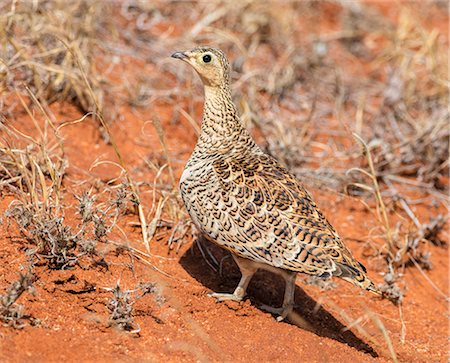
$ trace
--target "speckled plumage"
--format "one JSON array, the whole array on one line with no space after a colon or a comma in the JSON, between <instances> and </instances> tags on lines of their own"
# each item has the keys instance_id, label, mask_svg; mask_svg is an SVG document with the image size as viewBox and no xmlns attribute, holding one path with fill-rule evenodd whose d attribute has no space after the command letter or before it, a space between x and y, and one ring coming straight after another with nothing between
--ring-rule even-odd
<instances>
[{"instance_id":1,"label":"speckled plumage","mask_svg":"<svg viewBox=\"0 0 450 363\"><path fill-rule=\"evenodd\" d=\"M355 260L338 235L336 231L326 219L300 181L272 157L264 153L241 123L231 98L229 64L223 52L217 49L201 47L182 53L175 53L173 57L181 59L192 65L202 79L205 89L205 101L201 132L193 153L186 166L180 181L181 196L193 221L202 234L208 239L231 252L242 272L241 282L233 294L211 294L221 300L230 299L239 300L243 298L247 286L254 272L259 268L271 270L284 276L286 280L285 300L280 312L283 319L292 310L295 276L298 272L323 277L338 276L362 288L378 293L377 289L367 276L364 266ZM212 59L206 64L203 60L206 54Z\"/></svg>"}]
</instances>

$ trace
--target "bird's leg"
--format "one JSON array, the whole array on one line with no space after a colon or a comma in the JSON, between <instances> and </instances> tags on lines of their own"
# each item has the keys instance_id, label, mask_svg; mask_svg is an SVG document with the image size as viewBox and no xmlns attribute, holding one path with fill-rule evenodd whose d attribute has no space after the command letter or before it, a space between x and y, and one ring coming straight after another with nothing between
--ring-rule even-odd
<instances>
[{"instance_id":1,"label":"bird's leg","mask_svg":"<svg viewBox=\"0 0 450 363\"><path fill-rule=\"evenodd\" d=\"M241 272L242 276L238 285L235 290L232 294L228 293L218 293L210 292L208 295L217 299L217 301L223 301L228 300L241 301L245 295L248 285L250 281L257 269L251 261L232 255L238 266Z\"/></svg>"},{"instance_id":2,"label":"bird's leg","mask_svg":"<svg viewBox=\"0 0 450 363\"><path fill-rule=\"evenodd\" d=\"M277 321L282 321L292 312L294 305L295 284L296 274L295 272L286 272L282 274L285 280L285 291L284 296L283 303L281 308L276 308L266 305L261 305L260 308L273 314L278 314Z\"/></svg>"}]
</instances>

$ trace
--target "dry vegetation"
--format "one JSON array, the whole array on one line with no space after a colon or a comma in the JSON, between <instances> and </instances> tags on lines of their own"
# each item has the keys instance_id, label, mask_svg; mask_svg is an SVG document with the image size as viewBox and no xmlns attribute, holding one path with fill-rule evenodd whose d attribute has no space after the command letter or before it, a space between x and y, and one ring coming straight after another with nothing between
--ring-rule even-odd
<instances>
[{"instance_id":1,"label":"dry vegetation","mask_svg":"<svg viewBox=\"0 0 450 363\"><path fill-rule=\"evenodd\" d=\"M233 88L244 121L264 147L310 185L348 195L364 205L379 225L363 237L366 254L384 275L384 295L399 304L404 296L403 276L408 268L433 269L433 257L429 251L430 244L447 248L446 218L440 211L423 221L410 206L423 201L448 208L449 99L447 45L439 31L424 27L407 4L400 4L398 20L395 24L374 7L358 2L227 2L170 2L126 1L122 3L82 0L58 1L7 1L0 4L0 184L3 195L12 197L3 219L10 232L21 234L26 261L19 279L9 286L1 281L5 294L0 296L0 321L21 328L27 320L24 308L16 302L24 292L32 290L33 282L44 269L87 269L110 265L114 255L125 254L132 260L150 264L148 244L167 242L169 248L178 251L194 232L177 196L174 160L167 145L165 125L161 124L156 105L169 106L174 125L184 119L198 133L202 97L201 92L189 92L189 87L200 88L192 73L167 59L170 52L201 43L222 47L233 61ZM81 122L96 122L105 142L113 144L116 160L101 161L85 172L85 181L67 180L68 159L62 129ZM109 126L127 119L121 115L125 107L144 120L150 119L161 151L142 158L151 180L140 180L135 167L126 164ZM139 286L134 290L126 290L118 284L110 290L108 325L138 334L140 328L133 320L133 303L143 296L155 292L161 305L164 299L153 283ZM51 104L73 104L85 115L76 120L56 119ZM103 180L90 174L91 170L106 162L121 170L115 178ZM125 230L130 222L142 229L143 243L138 249L129 245ZM394 362L397 358L383 324L369 313L364 317L372 320L382 333ZM199 241L198 245L210 265L220 270L221 263ZM25 116L33 127L18 128L15 120ZM446 11L446 2L434 2L429 5ZM357 62L361 63L349 72L348 66ZM319 25L317 19L334 18ZM35 325L39 316L27 319ZM340 23L337 31L333 21Z\"/></svg>"}]
</instances>

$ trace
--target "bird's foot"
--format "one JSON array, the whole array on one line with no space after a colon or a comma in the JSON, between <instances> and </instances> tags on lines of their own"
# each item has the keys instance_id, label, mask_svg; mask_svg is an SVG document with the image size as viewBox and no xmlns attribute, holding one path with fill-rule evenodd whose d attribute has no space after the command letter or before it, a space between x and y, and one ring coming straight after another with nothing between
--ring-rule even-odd
<instances>
[{"instance_id":1,"label":"bird's foot","mask_svg":"<svg viewBox=\"0 0 450 363\"><path fill-rule=\"evenodd\" d=\"M276 320L279 322L283 321L293 310L293 305L289 305L278 308L277 308L264 304L259 306L259 308L272 314L277 315L277 316Z\"/></svg>"},{"instance_id":2,"label":"bird's foot","mask_svg":"<svg viewBox=\"0 0 450 363\"><path fill-rule=\"evenodd\" d=\"M234 294L228 293L218 293L210 292L209 291L208 296L215 298L218 301L225 301L230 300L239 302L242 301L242 297L240 297Z\"/></svg>"}]
</instances>

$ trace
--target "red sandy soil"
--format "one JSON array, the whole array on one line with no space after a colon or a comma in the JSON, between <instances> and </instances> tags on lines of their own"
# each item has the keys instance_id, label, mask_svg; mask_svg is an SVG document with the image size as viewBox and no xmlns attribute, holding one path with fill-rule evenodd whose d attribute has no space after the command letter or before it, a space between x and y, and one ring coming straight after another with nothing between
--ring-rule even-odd
<instances>
[{"instance_id":1,"label":"red sandy soil","mask_svg":"<svg viewBox=\"0 0 450 363\"><path fill-rule=\"evenodd\" d=\"M24 305L26 313L41 321L37 326L27 326L21 330L0 326L0 362L81 362L85 361L164 362L226 361L235 362L392 362L386 338L370 316L377 316L387 332L400 362L446 362L448 342L447 302L434 287L448 295L448 261L446 248L430 246L433 268L423 273L414 267L408 267L399 282L405 293L401 317L399 307L364 292L340 280L335 280L337 288L326 290L303 283L304 276L297 277L295 321L277 322L272 315L258 309L259 304L281 305L283 290L283 281L267 273L259 273L251 282L246 300L240 303L217 303L206 294L210 291L232 292L239 279L239 271L227 254L213 246L207 246L222 264L221 275L209 267L196 244L185 240L178 252L169 249L166 243L169 233L151 241L151 256L146 259L165 274L160 273L148 265L115 252L112 246L99 246L105 253L110 268L97 267L59 271L36 266L35 295L24 294L18 302ZM97 159L117 161L113 148L103 142L95 122L87 120L61 129L69 164L64 184L64 205L74 207L73 194L89 188L80 186L79 182L88 179L108 180L119 176L119 170L111 164L88 170ZM318 204L358 259L363 262L376 282L382 282L383 263L369 255L371 250L365 242L371 230L379 225L374 216L357 199L326 191L310 188ZM152 125L125 107L121 112L123 119L112 124L111 131L135 180L152 183L154 176L142 159L159 157L161 164L165 163L157 135ZM144 296L134 306L134 321L141 329L139 333L127 333L108 327L107 304L112 295L105 288L114 287L119 279L123 289L134 289L139 282L155 283L160 292ZM176 179L180 177L184 165L196 141L194 130L182 116L174 123L172 106L156 102L152 107L152 114L158 114L163 125ZM4 223L0 231L0 286L2 291L16 279L21 265L25 265L24 242L15 226ZM137 215L125 215L120 223L131 246L144 251L140 229L130 224L138 221ZM72 105L55 103L51 108L60 124L83 116ZM424 203L413 210L423 222L446 210ZM37 136L28 116L24 113L15 117L13 126L31 135ZM15 196L6 194L0 204L0 215L4 213ZM142 198L148 212L151 207L151 197L147 194ZM78 221L69 215L66 223L75 225ZM358 330L361 325L369 336ZM352 326L349 322L363 317Z\"/></svg>"},{"instance_id":2,"label":"red sandy soil","mask_svg":"<svg viewBox=\"0 0 450 363\"><path fill-rule=\"evenodd\" d=\"M270 275L261 273L251 282L248 299L241 303L217 303L206 295L208 291L232 291L239 279L239 273L229 257L223 261L222 276L213 271L206 263L197 247L186 240L178 253L169 250L164 242L152 241L150 262L170 276L165 276L136 261L131 271L126 258L109 253L107 259L112 264L108 270L97 268L86 270L51 271L44 267L37 268L38 279L35 285L35 296L25 295L20 302L25 305L26 312L42 322L37 326L16 330L6 327L0 328L1 360L10 362L33 361L287 361L325 362L338 360L343 362L390 361L385 340L369 318L361 322L374 341L360 335L355 328L347 329L341 310L353 320L369 311L380 318L388 331L400 360L407 362L442 362L446 360L447 336L446 302L429 283L428 278L443 292L447 293L448 262L446 249L431 247L434 268L426 273L427 279L416 268L407 268L403 282L407 288L403 309L403 320L406 335L404 345L400 341L401 323L398 307L367 294L344 282L336 281L337 289L322 291L316 286L302 284L303 276L297 277L296 312L303 318L298 323L278 322L269 314L257 309L259 303L281 304L283 289L282 282ZM365 246L360 240L377 224L372 214L353 198L312 189L317 201L331 221L338 229L358 258L365 263L374 279L381 282L376 263L364 256ZM100 154L106 159L115 160L113 149L103 143L93 122L65 127L63 133L70 166L65 187L69 194L75 181L82 177L76 170L88 168ZM107 327L107 303L112 294L102 288L113 287L120 278L121 287L132 289L140 282L155 282L166 301L158 304L152 295L145 296L135 304L135 322L142 328L139 334L124 333ZM12 226L2 229L0 250L2 287L15 279L21 263L25 263L23 245L16 230ZM111 130L130 167L143 167L138 155L149 153L146 147L137 144L144 122L127 113L127 127L117 124ZM168 113L164 120L170 154L181 163L175 165L176 177L180 176L182 165L195 141L195 136L184 125L170 126ZM68 105L52 106L56 115L64 119L76 119L77 112ZM131 245L143 250L140 230L127 227L126 234ZM436 214L432 207L424 205L415 212L423 219L427 220L427 213ZM118 174L112 170L104 170L101 175L108 179ZM5 211L12 198L7 196L1 204L1 213ZM210 247L218 259L225 254L218 249ZM157 143L157 139L147 138L147 148ZM93 291L83 292L86 285L95 286ZM15 126L30 129L25 123L18 122ZM81 141L74 137L82 133L86 137ZM130 223L134 216L128 216Z\"/></svg>"}]
</instances>

